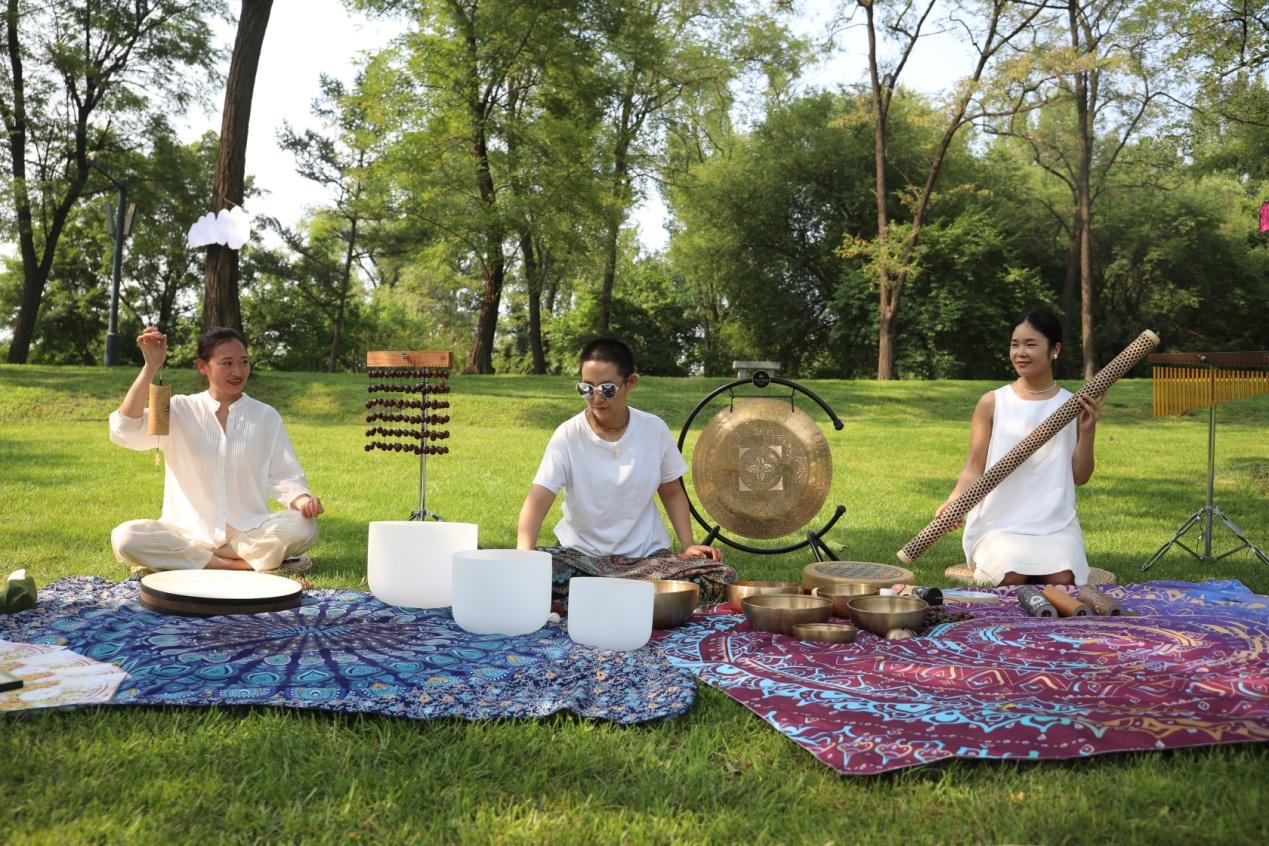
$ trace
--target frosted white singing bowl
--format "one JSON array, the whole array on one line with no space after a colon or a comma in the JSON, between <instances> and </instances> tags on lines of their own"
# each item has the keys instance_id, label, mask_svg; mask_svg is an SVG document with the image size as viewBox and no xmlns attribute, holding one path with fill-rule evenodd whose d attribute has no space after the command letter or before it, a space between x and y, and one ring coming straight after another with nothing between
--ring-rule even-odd
<instances>
[{"instance_id":1,"label":"frosted white singing bowl","mask_svg":"<svg viewBox=\"0 0 1269 846\"><path fill-rule=\"evenodd\" d=\"M529 550L488 549L458 552L453 555L453 614L455 621L462 629L475 634L497 634L513 636L531 633L544 626L550 613L551 595L551 555L545 552Z\"/></svg>"},{"instance_id":2,"label":"frosted white singing bowl","mask_svg":"<svg viewBox=\"0 0 1269 846\"><path fill-rule=\"evenodd\" d=\"M446 607L452 605L452 559L455 552L477 549L477 528L476 524L414 521L379 521L369 523L367 576L371 592L381 601L391 605L418 608Z\"/></svg>"},{"instance_id":3,"label":"frosted white singing bowl","mask_svg":"<svg viewBox=\"0 0 1269 846\"><path fill-rule=\"evenodd\" d=\"M640 648L648 642L651 634L655 589L651 582L633 579L590 577L570 578L568 610L568 632L571 639L578 643L606 650L626 651Z\"/></svg>"}]
</instances>

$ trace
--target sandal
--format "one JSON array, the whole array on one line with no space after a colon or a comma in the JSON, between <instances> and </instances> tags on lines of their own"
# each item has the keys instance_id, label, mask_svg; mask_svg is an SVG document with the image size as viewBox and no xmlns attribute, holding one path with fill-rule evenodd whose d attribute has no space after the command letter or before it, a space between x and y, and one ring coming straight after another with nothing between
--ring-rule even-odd
<instances>
[{"instance_id":1,"label":"sandal","mask_svg":"<svg viewBox=\"0 0 1269 846\"><path fill-rule=\"evenodd\" d=\"M288 557L283 560L281 564L273 573L279 575L295 575L307 572L312 569L313 563L312 558L306 554Z\"/></svg>"}]
</instances>

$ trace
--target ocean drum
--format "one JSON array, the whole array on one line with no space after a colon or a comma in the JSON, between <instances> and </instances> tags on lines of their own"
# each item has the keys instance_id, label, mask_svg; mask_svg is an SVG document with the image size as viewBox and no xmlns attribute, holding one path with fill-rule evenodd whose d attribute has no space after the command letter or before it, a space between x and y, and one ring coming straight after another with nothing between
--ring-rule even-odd
<instances>
[{"instance_id":1,"label":"ocean drum","mask_svg":"<svg viewBox=\"0 0 1269 846\"><path fill-rule=\"evenodd\" d=\"M651 637L655 588L651 582L635 579L592 577L574 577L569 582L568 632L571 639L580 644L607 650L628 651L641 648Z\"/></svg>"},{"instance_id":2,"label":"ocean drum","mask_svg":"<svg viewBox=\"0 0 1269 846\"><path fill-rule=\"evenodd\" d=\"M471 633L515 636L532 633L544 626L550 613L552 564L550 553L533 550L488 549L457 552L453 556L453 617L458 626Z\"/></svg>"},{"instance_id":3,"label":"ocean drum","mask_svg":"<svg viewBox=\"0 0 1269 846\"><path fill-rule=\"evenodd\" d=\"M255 572L198 569L165 571L146 575L141 579L139 601L146 609L160 613L187 616L212 616L263 613L293 609L301 605L302 587L298 582L279 576Z\"/></svg>"},{"instance_id":4,"label":"ocean drum","mask_svg":"<svg viewBox=\"0 0 1269 846\"><path fill-rule=\"evenodd\" d=\"M415 608L437 608L451 606L453 591L453 555L457 552L476 549L478 528L475 524L415 521L378 521L369 523L367 576L374 597L387 604Z\"/></svg>"}]
</instances>

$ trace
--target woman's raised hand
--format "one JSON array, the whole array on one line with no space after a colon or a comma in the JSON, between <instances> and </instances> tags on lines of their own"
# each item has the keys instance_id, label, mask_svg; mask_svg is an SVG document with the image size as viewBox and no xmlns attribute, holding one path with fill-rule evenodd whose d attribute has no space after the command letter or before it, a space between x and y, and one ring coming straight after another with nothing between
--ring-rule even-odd
<instances>
[{"instance_id":1,"label":"woman's raised hand","mask_svg":"<svg viewBox=\"0 0 1269 846\"><path fill-rule=\"evenodd\" d=\"M167 339L165 334L161 333L157 327L148 326L136 340L143 355L146 367L156 371L161 367L165 360L167 352Z\"/></svg>"}]
</instances>

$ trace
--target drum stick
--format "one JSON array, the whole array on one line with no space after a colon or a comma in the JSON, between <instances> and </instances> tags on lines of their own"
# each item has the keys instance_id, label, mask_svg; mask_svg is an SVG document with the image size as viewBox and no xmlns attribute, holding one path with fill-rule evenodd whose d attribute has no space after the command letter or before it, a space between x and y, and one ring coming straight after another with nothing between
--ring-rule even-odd
<instances>
[{"instance_id":1,"label":"drum stick","mask_svg":"<svg viewBox=\"0 0 1269 846\"><path fill-rule=\"evenodd\" d=\"M1027 585L1019 588L1017 595L1018 600L1024 611L1030 616L1044 618L1057 618L1057 611L1035 587Z\"/></svg>"},{"instance_id":2,"label":"drum stick","mask_svg":"<svg viewBox=\"0 0 1269 846\"><path fill-rule=\"evenodd\" d=\"M1087 585L1077 589L1076 597L1091 609L1095 614L1105 616L1118 616L1127 614L1126 609L1118 602L1094 587Z\"/></svg>"},{"instance_id":3,"label":"drum stick","mask_svg":"<svg viewBox=\"0 0 1269 846\"><path fill-rule=\"evenodd\" d=\"M1049 586L1044 588L1042 595L1057 611L1061 617L1084 616L1092 614L1087 606L1058 587L1054 586Z\"/></svg>"},{"instance_id":4,"label":"drum stick","mask_svg":"<svg viewBox=\"0 0 1269 846\"><path fill-rule=\"evenodd\" d=\"M170 435L170 404L172 393L172 387L152 383L149 387L147 429L148 435L163 436Z\"/></svg>"},{"instance_id":5,"label":"drum stick","mask_svg":"<svg viewBox=\"0 0 1269 846\"><path fill-rule=\"evenodd\" d=\"M965 515L1022 463L1072 421L1080 411L1080 396L1095 397L1104 395L1111 385L1125 374L1159 343L1158 335L1147 330L1097 373L1080 391L1065 402L964 491L937 517L896 553L903 564L911 564L941 537L960 525Z\"/></svg>"}]
</instances>

